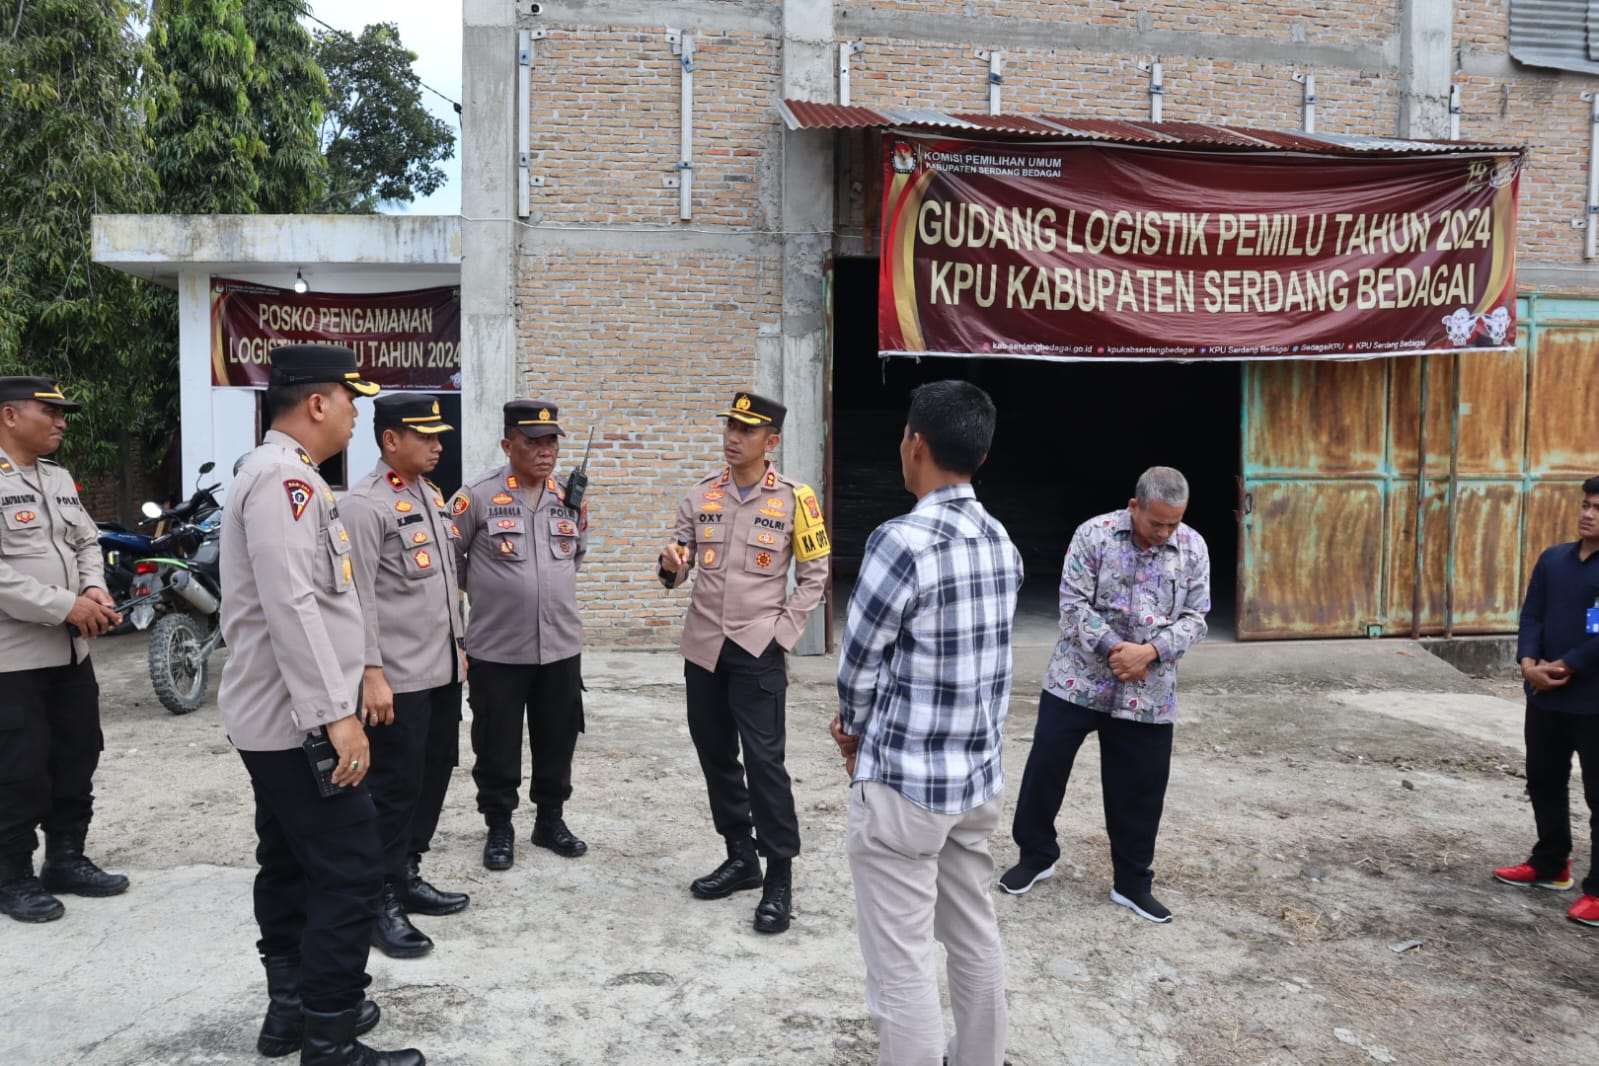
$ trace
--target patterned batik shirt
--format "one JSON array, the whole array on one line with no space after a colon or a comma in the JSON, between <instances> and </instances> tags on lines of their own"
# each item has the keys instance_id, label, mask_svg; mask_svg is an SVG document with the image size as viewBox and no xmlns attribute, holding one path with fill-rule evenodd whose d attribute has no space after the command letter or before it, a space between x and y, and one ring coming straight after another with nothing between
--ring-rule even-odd
<instances>
[{"instance_id":1,"label":"patterned batik shirt","mask_svg":"<svg viewBox=\"0 0 1599 1066\"><path fill-rule=\"evenodd\" d=\"M882 524L870 537L849 606L837 680L842 731L861 737L853 780L882 782L922 808L949 815L970 810L992 799L1002 789L1001 737L1012 681L1011 635L1017 597L1023 576L1022 560L1003 526L979 504L969 483L938 488L922 497L910 513Z\"/></svg>"},{"instance_id":2,"label":"patterned batik shirt","mask_svg":"<svg viewBox=\"0 0 1599 1066\"><path fill-rule=\"evenodd\" d=\"M1176 719L1177 660L1208 632L1204 616L1210 609L1210 567L1206 543L1198 533L1183 523L1164 545L1140 550L1133 538L1131 512L1126 508L1093 518L1077 528L1064 560L1059 597L1062 636L1048 666L1044 689L1060 698L1118 718L1154 724L1172 724ZM1120 682L1107 661L1112 648L1123 642L1152 644L1158 654L1144 681Z\"/></svg>"}]
</instances>

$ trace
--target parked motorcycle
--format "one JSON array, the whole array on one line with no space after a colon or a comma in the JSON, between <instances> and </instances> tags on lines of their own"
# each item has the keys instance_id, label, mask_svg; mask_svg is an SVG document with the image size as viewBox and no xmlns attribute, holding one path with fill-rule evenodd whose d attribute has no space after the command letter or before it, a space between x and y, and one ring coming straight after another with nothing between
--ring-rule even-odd
<instances>
[{"instance_id":1,"label":"parked motorcycle","mask_svg":"<svg viewBox=\"0 0 1599 1066\"><path fill-rule=\"evenodd\" d=\"M220 512L221 506L215 495L220 485L198 486L188 500L169 510L157 508L154 520L165 519L173 523L172 528L158 536L131 530L112 522L99 523L106 587L113 600L120 603L146 596L153 591L151 580L159 567L149 559L158 556L189 556L199 543L198 527L207 517ZM214 468L214 463L207 462L200 467L201 479Z\"/></svg>"}]
</instances>

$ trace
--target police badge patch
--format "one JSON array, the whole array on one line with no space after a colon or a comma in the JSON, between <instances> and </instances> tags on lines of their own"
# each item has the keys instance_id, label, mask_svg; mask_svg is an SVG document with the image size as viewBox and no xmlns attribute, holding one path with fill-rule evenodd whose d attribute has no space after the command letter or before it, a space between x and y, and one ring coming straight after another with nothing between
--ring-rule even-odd
<instances>
[{"instance_id":1,"label":"police badge patch","mask_svg":"<svg viewBox=\"0 0 1599 1066\"><path fill-rule=\"evenodd\" d=\"M305 481L298 479L286 479L283 484L291 506L292 520L299 522L314 495L312 487Z\"/></svg>"}]
</instances>

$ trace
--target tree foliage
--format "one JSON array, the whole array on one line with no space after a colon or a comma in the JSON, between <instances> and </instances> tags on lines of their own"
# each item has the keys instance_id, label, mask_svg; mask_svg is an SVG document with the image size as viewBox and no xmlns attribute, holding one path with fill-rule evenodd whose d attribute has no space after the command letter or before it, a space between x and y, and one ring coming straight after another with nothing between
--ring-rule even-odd
<instances>
[{"instance_id":1,"label":"tree foliage","mask_svg":"<svg viewBox=\"0 0 1599 1066\"><path fill-rule=\"evenodd\" d=\"M314 57L312 37L296 17L299 7L284 0L244 0L243 13L246 29L253 42L256 74L246 85L251 115L265 144L265 155L256 168L261 183L255 197L257 209L264 213L305 213L321 200L326 188L327 165L317 138L329 85Z\"/></svg>"},{"instance_id":2,"label":"tree foliage","mask_svg":"<svg viewBox=\"0 0 1599 1066\"><path fill-rule=\"evenodd\" d=\"M243 14L243 0L156 0L151 11L150 41L157 61L167 73L168 89L159 95L150 134L154 147L152 161L161 185L161 208L168 213L223 214L255 212L260 182L256 167L265 157L266 145L251 110L250 97L264 77L255 62L253 46Z\"/></svg>"},{"instance_id":3,"label":"tree foliage","mask_svg":"<svg viewBox=\"0 0 1599 1066\"><path fill-rule=\"evenodd\" d=\"M86 407L65 440L62 457L80 477L111 472L121 466L129 433L157 441L170 434L177 393L175 375L152 373L152 367L175 364L176 332L162 334L162 323L175 321L173 295L91 262L91 214L151 211L156 202L156 178L150 166L145 122L152 86L161 74L148 46L128 28L141 7L132 0L25 0L0 15L0 245L6 252L0 267L0 373L47 375L61 380Z\"/></svg>"},{"instance_id":4,"label":"tree foliage","mask_svg":"<svg viewBox=\"0 0 1599 1066\"><path fill-rule=\"evenodd\" d=\"M436 164L453 156L455 137L449 126L428 112L422 104L420 82L412 67L417 57L402 44L397 26L389 22L366 26L359 37L318 30L314 53L328 80L329 95L320 130L321 145L328 162L328 189L318 209L336 213L370 213L386 202L408 202L442 187L446 175Z\"/></svg>"}]
</instances>

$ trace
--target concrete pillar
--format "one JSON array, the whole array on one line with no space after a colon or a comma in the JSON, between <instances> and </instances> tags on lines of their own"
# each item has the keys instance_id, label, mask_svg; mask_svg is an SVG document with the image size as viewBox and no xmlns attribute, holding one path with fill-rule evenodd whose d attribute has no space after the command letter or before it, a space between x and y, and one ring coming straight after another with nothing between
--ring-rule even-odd
<instances>
[{"instance_id":1,"label":"concrete pillar","mask_svg":"<svg viewBox=\"0 0 1599 1066\"><path fill-rule=\"evenodd\" d=\"M463 0L462 229L462 364L463 476L468 478L503 461L499 446L502 404L518 393L520 381L514 309L517 257L515 129L517 73L516 7L507 0Z\"/></svg>"},{"instance_id":2,"label":"concrete pillar","mask_svg":"<svg viewBox=\"0 0 1599 1066\"><path fill-rule=\"evenodd\" d=\"M781 343L761 343L761 379L781 382L781 398L788 408L782 453L784 472L821 492L825 441L824 388L830 353L824 278L834 222L834 144L831 131L784 131L779 219L784 234ZM783 0L782 96L827 101L836 100L834 79L834 6L832 0ZM824 652L824 615L817 611L795 650L804 655ZM774 355L780 363L775 374L768 363Z\"/></svg>"},{"instance_id":3,"label":"concrete pillar","mask_svg":"<svg viewBox=\"0 0 1599 1066\"><path fill-rule=\"evenodd\" d=\"M1401 0L1399 7L1399 94L1398 135L1402 137L1444 139L1449 136L1448 104L1453 62L1452 31L1454 0Z\"/></svg>"}]
</instances>

